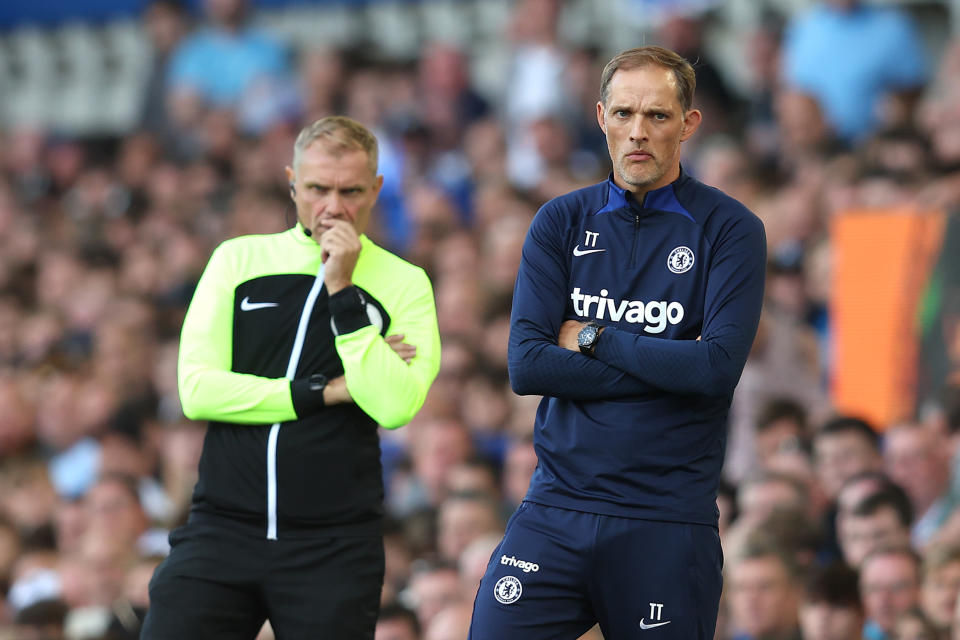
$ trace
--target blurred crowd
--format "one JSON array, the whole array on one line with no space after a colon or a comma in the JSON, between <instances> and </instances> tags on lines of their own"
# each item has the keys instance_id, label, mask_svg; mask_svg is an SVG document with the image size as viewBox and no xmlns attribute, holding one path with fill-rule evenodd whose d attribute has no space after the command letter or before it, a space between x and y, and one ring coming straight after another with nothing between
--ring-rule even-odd
<instances>
[{"instance_id":1,"label":"blurred crowd","mask_svg":"<svg viewBox=\"0 0 960 640\"><path fill-rule=\"evenodd\" d=\"M614 51L568 45L559 37L560 0L517 0L502 39L507 61L500 95L482 94L474 85L469 54L448 43L427 42L416 61L385 60L374 50L298 49L251 26L244 0L205 0L202 15L191 17L176 0L153 0L142 17L154 53L140 128L120 138L90 140L27 125L0 132L0 639L135 638L147 606L150 573L168 550L166 534L187 516L205 426L183 418L176 389L177 332L195 284L214 246L233 235L278 232L295 224L283 169L291 160L293 141L302 124L332 113L353 116L377 132L385 184L369 235L427 270L434 285L443 345L441 371L423 409L409 426L381 435L386 486L386 577L377 640L459 640L465 638L476 586L512 510L523 497L537 460L531 437L538 398L513 395L507 379L506 350L512 290L526 228L540 205L553 196L605 179L610 161L595 117L600 71ZM960 209L960 40L932 52L906 14L849 0L829 0L792 15L767 14L740 39L745 90L703 44L707 15L677 13L646 40L669 47L695 62L704 126L685 148L684 170L740 199L766 222L770 258L766 305L756 343L734 398L725 478L718 501L726 564L718 639L891 640L960 640L960 322L946 335L948 369L915 414L893 424L870 424L831 406L831 218L847 208L902 205L954 213Z\"/></svg>"}]
</instances>

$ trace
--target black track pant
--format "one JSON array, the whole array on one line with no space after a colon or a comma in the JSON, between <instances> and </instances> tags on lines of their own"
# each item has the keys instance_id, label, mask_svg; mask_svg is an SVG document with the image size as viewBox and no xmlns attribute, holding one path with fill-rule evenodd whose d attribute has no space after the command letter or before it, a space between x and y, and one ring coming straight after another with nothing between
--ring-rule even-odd
<instances>
[{"instance_id":1,"label":"black track pant","mask_svg":"<svg viewBox=\"0 0 960 640\"><path fill-rule=\"evenodd\" d=\"M171 553L158 567L150 584L150 605L140 640L253 639L268 618L278 640L316 639L373 640L384 570L383 544L381 536L293 539L270 540L252 537L219 527L191 522L171 533Z\"/></svg>"}]
</instances>

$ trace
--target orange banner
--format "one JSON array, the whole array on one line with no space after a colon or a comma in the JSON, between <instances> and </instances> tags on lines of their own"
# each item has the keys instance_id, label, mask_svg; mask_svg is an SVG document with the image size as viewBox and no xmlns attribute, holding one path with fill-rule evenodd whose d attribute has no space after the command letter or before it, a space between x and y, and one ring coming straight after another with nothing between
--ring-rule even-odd
<instances>
[{"instance_id":1,"label":"orange banner","mask_svg":"<svg viewBox=\"0 0 960 640\"><path fill-rule=\"evenodd\" d=\"M915 398L916 365L918 349L918 304L942 241L945 216L939 212L899 208L848 211L834 218L831 230L833 253L833 281L831 291L831 316L833 344L832 389L833 401L839 411L865 417L883 430L892 423L912 417Z\"/></svg>"}]
</instances>

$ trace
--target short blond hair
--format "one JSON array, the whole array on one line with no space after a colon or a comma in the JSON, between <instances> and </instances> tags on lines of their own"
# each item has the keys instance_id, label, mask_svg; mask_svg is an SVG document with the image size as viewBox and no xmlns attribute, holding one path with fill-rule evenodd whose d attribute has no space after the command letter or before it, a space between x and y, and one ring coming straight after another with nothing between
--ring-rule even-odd
<instances>
[{"instance_id":1,"label":"short blond hair","mask_svg":"<svg viewBox=\"0 0 960 640\"><path fill-rule=\"evenodd\" d=\"M617 70L629 70L650 65L661 66L672 71L677 83L678 99L685 114L692 106L696 84L696 76L692 65L684 58L672 50L657 46L644 46L623 51L609 61L602 72L600 94L600 100L606 107L609 97L609 86L613 76Z\"/></svg>"},{"instance_id":2,"label":"short blond hair","mask_svg":"<svg viewBox=\"0 0 960 640\"><path fill-rule=\"evenodd\" d=\"M376 175L378 164L378 142L373 133L366 127L357 121L345 116L329 116L316 121L302 129L298 135L294 145L292 165L295 173L298 169L303 152L313 143L318 142L323 145L324 149L335 155L339 155L348 151L357 150L366 152L372 175Z\"/></svg>"}]
</instances>

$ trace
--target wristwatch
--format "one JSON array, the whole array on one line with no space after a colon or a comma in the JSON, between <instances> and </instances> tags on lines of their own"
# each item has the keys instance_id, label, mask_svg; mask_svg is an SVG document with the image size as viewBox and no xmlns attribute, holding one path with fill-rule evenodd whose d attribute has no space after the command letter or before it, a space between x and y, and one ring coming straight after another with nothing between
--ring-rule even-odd
<instances>
[{"instance_id":1,"label":"wristwatch","mask_svg":"<svg viewBox=\"0 0 960 640\"><path fill-rule=\"evenodd\" d=\"M581 353L592 357L593 356L597 340L601 332L602 326L595 322L589 322L578 332L578 345Z\"/></svg>"},{"instance_id":2,"label":"wristwatch","mask_svg":"<svg viewBox=\"0 0 960 640\"><path fill-rule=\"evenodd\" d=\"M321 406L326 403L322 403L323 393L328 381L326 377L322 374L316 373L308 377L308 388L311 393L318 394L321 399Z\"/></svg>"}]
</instances>

